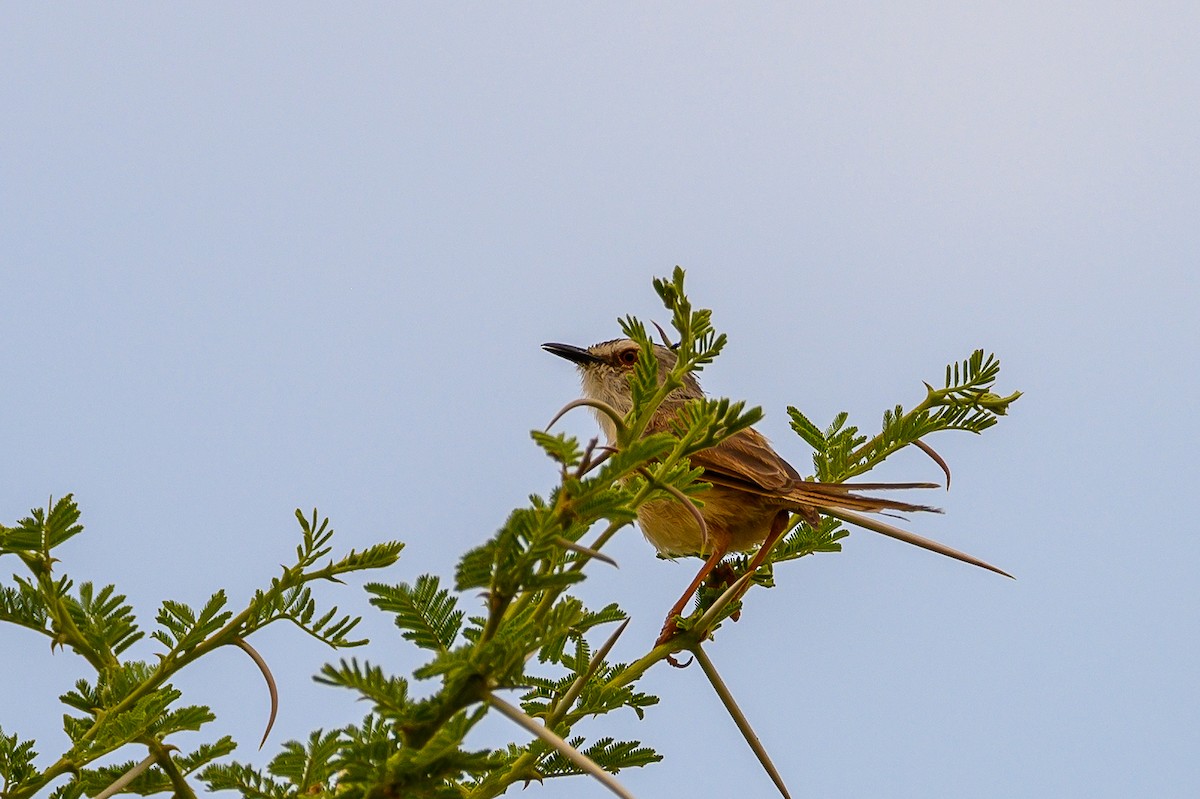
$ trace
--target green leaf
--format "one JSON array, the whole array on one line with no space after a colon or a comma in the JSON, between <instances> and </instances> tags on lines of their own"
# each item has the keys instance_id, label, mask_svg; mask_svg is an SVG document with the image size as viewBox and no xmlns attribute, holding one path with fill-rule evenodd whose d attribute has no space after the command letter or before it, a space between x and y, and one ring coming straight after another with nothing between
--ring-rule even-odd
<instances>
[{"instance_id":1,"label":"green leaf","mask_svg":"<svg viewBox=\"0 0 1200 799\"><path fill-rule=\"evenodd\" d=\"M447 651L454 645L464 613L456 608L456 601L448 589L439 589L439 579L432 575L421 575L416 581L415 587L404 583L394 586L375 583L369 584L365 589L375 597L370 602L382 610L394 614L396 625L403 630L402 636L423 648L443 652Z\"/></svg>"},{"instance_id":2,"label":"green leaf","mask_svg":"<svg viewBox=\"0 0 1200 799\"><path fill-rule=\"evenodd\" d=\"M343 659L338 667L326 664L314 679L323 684L348 688L358 691L366 699L374 704L377 713L394 718L403 716L408 711L408 683L404 678L385 676L381 668L365 663L360 667L356 659L347 660Z\"/></svg>"},{"instance_id":3,"label":"green leaf","mask_svg":"<svg viewBox=\"0 0 1200 799\"><path fill-rule=\"evenodd\" d=\"M35 741L20 741L17 735L6 736L0 725L0 776L3 782L4 790L11 791L19 787L38 774L38 770L34 764L38 754L34 749Z\"/></svg>"},{"instance_id":4,"label":"green leaf","mask_svg":"<svg viewBox=\"0 0 1200 799\"><path fill-rule=\"evenodd\" d=\"M187 755L175 755L174 759L179 770L184 774L190 774L214 760L231 754L236 748L236 744L230 736L223 736L215 742L203 744Z\"/></svg>"},{"instance_id":5,"label":"green leaf","mask_svg":"<svg viewBox=\"0 0 1200 799\"><path fill-rule=\"evenodd\" d=\"M662 761L662 756L647 747L642 747L639 741L616 741L609 736L598 740L586 748L582 749L583 754L610 773L617 774L623 769L643 766ZM542 761L539 769L544 777L555 777L579 775L584 774L580 768L556 751ZM580 737L569 742L578 749L582 746L584 739Z\"/></svg>"},{"instance_id":6,"label":"green leaf","mask_svg":"<svg viewBox=\"0 0 1200 799\"><path fill-rule=\"evenodd\" d=\"M232 790L238 792L247 799L293 799L300 794L288 783L276 780L248 765L234 762L229 764L211 764L200 773L200 779L206 783L210 791Z\"/></svg>"},{"instance_id":7,"label":"green leaf","mask_svg":"<svg viewBox=\"0 0 1200 799\"><path fill-rule=\"evenodd\" d=\"M551 434L543 431L535 430L530 433L534 441L552 458L561 464L565 468L571 468L577 466L581 460L583 453L578 444L578 440L565 434Z\"/></svg>"},{"instance_id":8,"label":"green leaf","mask_svg":"<svg viewBox=\"0 0 1200 799\"><path fill-rule=\"evenodd\" d=\"M78 600L68 602L67 607L76 625L93 648L108 652L111 656L116 656L143 637L143 633L138 630L131 606L125 602L126 596L115 593L115 586L108 585L95 592L92 582L84 582L80 587Z\"/></svg>"},{"instance_id":9,"label":"green leaf","mask_svg":"<svg viewBox=\"0 0 1200 799\"><path fill-rule=\"evenodd\" d=\"M333 579L334 576L358 571L380 569L393 565L397 561L404 546L402 542L392 541L371 546L360 552L352 550L345 556L339 560L328 565L325 569L330 574L323 579Z\"/></svg>"},{"instance_id":10,"label":"green leaf","mask_svg":"<svg viewBox=\"0 0 1200 799\"><path fill-rule=\"evenodd\" d=\"M1019 391L1004 398L990 391L999 374L1000 361L993 355L985 356L983 350L975 350L968 359L946 366L944 387L936 390L926 382L926 398L907 413L900 404L884 412L880 433L868 441L854 426L845 427L846 414L839 414L823 436L797 409L789 408L793 429L816 449L813 457L817 478L823 481L839 482L865 473L894 453L936 432L951 430L979 433L995 424L1020 395Z\"/></svg>"},{"instance_id":11,"label":"green leaf","mask_svg":"<svg viewBox=\"0 0 1200 799\"><path fill-rule=\"evenodd\" d=\"M329 791L333 777L337 770L335 759L339 749L339 730L326 733L319 729L311 733L307 746L293 740L283 744L284 751L275 757L268 766L270 773L291 783L300 795Z\"/></svg>"},{"instance_id":12,"label":"green leaf","mask_svg":"<svg viewBox=\"0 0 1200 799\"><path fill-rule=\"evenodd\" d=\"M202 706L187 706L166 711L150 726L157 738L162 739L176 732L187 731L197 731L204 724L214 721L216 717L208 707Z\"/></svg>"},{"instance_id":13,"label":"green leaf","mask_svg":"<svg viewBox=\"0 0 1200 799\"><path fill-rule=\"evenodd\" d=\"M318 522L318 513L316 508L313 509L311 519L305 517L301 510L296 508L295 515L301 527L303 536L302 544L297 547L297 563L302 568L310 566L329 553L332 548L328 545L334 533L333 529L329 525L329 518L321 518Z\"/></svg>"},{"instance_id":14,"label":"green leaf","mask_svg":"<svg viewBox=\"0 0 1200 799\"><path fill-rule=\"evenodd\" d=\"M95 719L64 716L64 728L74 742L71 752L71 758L91 760L104 755L153 732L161 724L172 725L176 717L167 714L169 706L180 697L180 692L168 685L143 695L127 709L118 713L107 714ZM196 717L190 714L191 709L184 709L183 721L196 721ZM101 699L105 698L107 686L101 685L98 692ZM64 697L63 701L74 705ZM206 720L212 720L210 713Z\"/></svg>"},{"instance_id":15,"label":"green leaf","mask_svg":"<svg viewBox=\"0 0 1200 799\"><path fill-rule=\"evenodd\" d=\"M56 788L50 795L50 799L80 799L84 796L83 787L78 780L71 780Z\"/></svg>"},{"instance_id":16,"label":"green leaf","mask_svg":"<svg viewBox=\"0 0 1200 799\"><path fill-rule=\"evenodd\" d=\"M243 635L279 620L290 621L313 637L332 647L338 648L360 646L367 643L366 639L351 639L347 636L361 621L360 617L346 616L338 618L336 605L320 617L316 617L316 604L309 587L302 585L285 588L282 581L274 579L270 591L257 591L251 602L252 614L243 631Z\"/></svg>"},{"instance_id":17,"label":"green leaf","mask_svg":"<svg viewBox=\"0 0 1200 799\"><path fill-rule=\"evenodd\" d=\"M479 776L486 774L500 765L501 757L491 750L469 751L463 748L463 738L482 717L485 707L472 712L458 712L441 725L433 736L420 747L403 747L389 758L387 783L383 787L388 795L403 796L461 796L461 792L446 790L465 774Z\"/></svg>"},{"instance_id":18,"label":"green leaf","mask_svg":"<svg viewBox=\"0 0 1200 799\"><path fill-rule=\"evenodd\" d=\"M791 428L812 447L819 452L824 452L827 446L827 441L820 429L795 407L787 406L787 412L791 420Z\"/></svg>"},{"instance_id":19,"label":"green leaf","mask_svg":"<svg viewBox=\"0 0 1200 799\"><path fill-rule=\"evenodd\" d=\"M33 509L30 516L19 521L16 527L0 529L0 552L36 551L46 553L83 531L83 526L78 523L80 512L70 493L55 503L51 500L52 506L48 513L45 509Z\"/></svg>"},{"instance_id":20,"label":"green leaf","mask_svg":"<svg viewBox=\"0 0 1200 799\"><path fill-rule=\"evenodd\" d=\"M54 634L49 626L49 619L45 600L40 590L29 582L17 577L17 588L0 586L0 621L6 621L49 635ZM66 590L65 585L62 590Z\"/></svg>"},{"instance_id":21,"label":"green leaf","mask_svg":"<svg viewBox=\"0 0 1200 799\"><path fill-rule=\"evenodd\" d=\"M220 629L232 616L232 612L224 609L227 602L226 594L221 589L210 597L198 616L185 604L165 599L155 619L164 629L153 631L151 637L165 644L172 652L181 652L189 650Z\"/></svg>"},{"instance_id":22,"label":"green leaf","mask_svg":"<svg viewBox=\"0 0 1200 799\"><path fill-rule=\"evenodd\" d=\"M236 747L231 737L225 736L214 743L202 745L188 755L172 755L173 763L180 773L188 775L219 757L230 754ZM94 795L107 788L134 768L139 763L132 760L123 763L82 770L78 783L88 795ZM158 765L154 764L136 777L124 788L123 793L131 793L145 796L173 791L174 787L170 778Z\"/></svg>"},{"instance_id":23,"label":"green leaf","mask_svg":"<svg viewBox=\"0 0 1200 799\"><path fill-rule=\"evenodd\" d=\"M386 784L388 777L388 759L402 746L396 726L376 715L368 714L360 724L347 726L343 731L343 744L336 761L340 772L337 795L345 799L356 799L364 796L370 788Z\"/></svg>"}]
</instances>

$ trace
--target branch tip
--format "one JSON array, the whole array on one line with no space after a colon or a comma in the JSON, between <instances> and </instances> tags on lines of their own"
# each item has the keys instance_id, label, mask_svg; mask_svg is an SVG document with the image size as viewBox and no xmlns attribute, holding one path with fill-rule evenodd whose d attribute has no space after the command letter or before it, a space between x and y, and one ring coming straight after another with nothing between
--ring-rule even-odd
<instances>
[{"instance_id":1,"label":"branch tip","mask_svg":"<svg viewBox=\"0 0 1200 799\"><path fill-rule=\"evenodd\" d=\"M619 564L612 558L599 551L571 541L561 536L556 536L554 540L558 544L564 548L602 561L611 565L616 568L619 568Z\"/></svg>"},{"instance_id":2,"label":"branch tip","mask_svg":"<svg viewBox=\"0 0 1200 799\"><path fill-rule=\"evenodd\" d=\"M691 651L740 731L762 766L784 799L792 799L778 771L771 760L766 750L711 661L700 645L696 644Z\"/></svg>"}]
</instances>

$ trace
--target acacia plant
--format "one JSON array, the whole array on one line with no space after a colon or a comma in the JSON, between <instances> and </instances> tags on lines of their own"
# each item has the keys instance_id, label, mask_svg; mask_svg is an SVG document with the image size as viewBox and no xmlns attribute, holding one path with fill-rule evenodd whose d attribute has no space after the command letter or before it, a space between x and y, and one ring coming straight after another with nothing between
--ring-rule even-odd
<instances>
[{"instance_id":1,"label":"acacia plant","mask_svg":"<svg viewBox=\"0 0 1200 799\"><path fill-rule=\"evenodd\" d=\"M365 699L371 710L360 723L289 742L264 769L226 759L236 745L226 736L182 754L171 742L183 730L199 730L215 718L206 706L183 703L170 679L219 646L241 646L261 667L274 697L271 673L246 640L268 623L287 620L338 650L364 643L349 637L358 619L332 609L318 615L308 583L393 565L403 545L390 541L331 560L329 521L298 513L302 537L294 562L236 613L221 589L199 610L164 600L148 638L115 586L75 585L60 569L55 550L82 530L78 508L69 495L0 531L0 556L12 555L24 571L0 585L0 620L31 629L81 656L96 673L64 693L66 746L58 757L41 763L31 742L0 728L0 798L106 796L118 793L195 795L196 785L240 791L245 797L447 797L479 799L501 795L511 786L588 773L626 797L614 773L661 760L652 748L636 741L581 737L574 729L582 719L627 710L641 716L659 699L638 689L639 678L673 654L689 651L699 662L783 795L787 791L703 649L752 583L771 585L771 565L819 552L836 552L848 531L838 519L825 518L814 528L796 517L758 575L746 574L749 558L732 556L722 583L706 588L676 637L626 663L608 657L627 617L616 602L591 610L571 593L616 533L633 523L642 503L667 498L694 507L702 503L706 485L688 457L757 422L762 411L723 398L692 401L672 431L645 435L650 416L686 375L714 361L725 343L705 309L693 309L684 292L684 272L677 267L672 278L653 281L677 335L677 364L661 384L646 327L633 317L619 320L625 335L642 345L642 357L632 377L633 409L618 421L618 440L609 447L539 430L532 439L559 467L558 486L513 512L491 539L463 555L451 582L426 573L411 583L370 583L370 603L388 615L426 660L402 676L394 666L349 659L325 666L316 679ZM841 413L824 429L789 407L793 428L812 448L815 477L836 482L862 474L902 448L917 445L950 471L922 439L941 430L983 431L1019 396L992 393L1000 362L978 351L947 368L941 388L926 384L926 397L909 412L898 406L884 413L881 431L869 439ZM492 711L513 720L513 741L504 748L476 748L467 741L473 727ZM95 761L117 751L132 758L116 766L97 766ZM409 693L413 679L427 684L421 699Z\"/></svg>"}]
</instances>

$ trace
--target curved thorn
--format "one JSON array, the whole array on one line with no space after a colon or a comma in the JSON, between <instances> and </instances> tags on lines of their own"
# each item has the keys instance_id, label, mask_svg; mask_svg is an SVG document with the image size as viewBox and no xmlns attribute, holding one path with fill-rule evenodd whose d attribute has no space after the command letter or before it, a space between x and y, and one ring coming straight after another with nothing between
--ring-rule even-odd
<instances>
[{"instance_id":1,"label":"curved thorn","mask_svg":"<svg viewBox=\"0 0 1200 799\"><path fill-rule=\"evenodd\" d=\"M618 432L623 432L625 427L623 417L610 405L602 401L585 398L580 398L567 403L552 419L546 426L547 431L565 414L576 407L587 406L599 411L608 416L614 423Z\"/></svg>"},{"instance_id":2,"label":"curved thorn","mask_svg":"<svg viewBox=\"0 0 1200 799\"><path fill-rule=\"evenodd\" d=\"M781 776L771 760L765 748L753 730L748 720L737 704L728 688L721 678L712 662L698 643L691 651L748 744L780 793L786 799L791 798Z\"/></svg>"},{"instance_id":3,"label":"curved thorn","mask_svg":"<svg viewBox=\"0 0 1200 799\"><path fill-rule=\"evenodd\" d=\"M1014 580L1012 575L980 559L930 539L898 528L876 519L846 510L822 507L821 513L904 542L996 573Z\"/></svg>"},{"instance_id":4,"label":"curved thorn","mask_svg":"<svg viewBox=\"0 0 1200 799\"><path fill-rule=\"evenodd\" d=\"M264 745L275 721L279 704L277 688L275 681L265 661L258 652L243 639L239 637L233 639L233 643L239 648L246 652L259 668L267 684L270 696L271 706L269 718L259 747L260 751Z\"/></svg>"},{"instance_id":5,"label":"curved thorn","mask_svg":"<svg viewBox=\"0 0 1200 799\"><path fill-rule=\"evenodd\" d=\"M678 669L684 669L691 665L694 659L692 656L685 662L681 662L675 658L674 652L666 655L665 658L669 665Z\"/></svg>"},{"instance_id":6,"label":"curved thorn","mask_svg":"<svg viewBox=\"0 0 1200 799\"><path fill-rule=\"evenodd\" d=\"M554 542L567 549L600 560L613 566L619 568L618 563L612 558L598 551L569 540L561 536L555 536Z\"/></svg>"},{"instance_id":7,"label":"curved thorn","mask_svg":"<svg viewBox=\"0 0 1200 799\"><path fill-rule=\"evenodd\" d=\"M669 349L674 349L676 345L672 344L664 330L656 321L652 321L652 323L657 330L665 347Z\"/></svg>"},{"instance_id":8,"label":"curved thorn","mask_svg":"<svg viewBox=\"0 0 1200 799\"><path fill-rule=\"evenodd\" d=\"M709 536L707 525L699 509L690 498L676 487L662 483L654 478L645 467L641 467L637 470L652 485L666 491L687 508L697 523L702 535L702 543L705 550L708 548Z\"/></svg>"},{"instance_id":9,"label":"curved thorn","mask_svg":"<svg viewBox=\"0 0 1200 799\"><path fill-rule=\"evenodd\" d=\"M122 775L110 785L102 791L95 795L94 799L106 799L119 793L157 760L157 755L151 754L128 771Z\"/></svg>"},{"instance_id":10,"label":"curved thorn","mask_svg":"<svg viewBox=\"0 0 1200 799\"><path fill-rule=\"evenodd\" d=\"M919 439L911 442L917 447L927 454L943 471L947 478L946 489L948 491L950 487L951 477L951 473L947 464L933 448Z\"/></svg>"},{"instance_id":11,"label":"curved thorn","mask_svg":"<svg viewBox=\"0 0 1200 799\"><path fill-rule=\"evenodd\" d=\"M544 725L538 723L519 708L508 703L489 692L485 696L485 701L501 713L559 752L582 770L594 777L622 799L636 799L613 776L599 767L596 763Z\"/></svg>"}]
</instances>

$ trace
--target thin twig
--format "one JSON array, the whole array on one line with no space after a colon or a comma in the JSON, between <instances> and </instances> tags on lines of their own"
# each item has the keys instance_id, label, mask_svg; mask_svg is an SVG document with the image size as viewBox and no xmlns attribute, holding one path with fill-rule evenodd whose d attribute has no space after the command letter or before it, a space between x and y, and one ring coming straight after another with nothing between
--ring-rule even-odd
<instances>
[{"instance_id":1,"label":"thin twig","mask_svg":"<svg viewBox=\"0 0 1200 799\"><path fill-rule=\"evenodd\" d=\"M95 795L94 799L106 799L119 793L141 774L149 768L157 759L156 754L151 754L128 771L122 775L115 781L102 791Z\"/></svg>"},{"instance_id":2,"label":"thin twig","mask_svg":"<svg viewBox=\"0 0 1200 799\"><path fill-rule=\"evenodd\" d=\"M698 642L691 650L727 710L762 766L785 799L792 799L779 773L752 727L700 644Z\"/></svg>"},{"instance_id":3,"label":"thin twig","mask_svg":"<svg viewBox=\"0 0 1200 799\"><path fill-rule=\"evenodd\" d=\"M485 695L487 702L501 713L555 749L582 770L594 777L622 799L636 799L612 775L606 772L596 763L544 725L539 723L516 706L509 704L490 692Z\"/></svg>"},{"instance_id":4,"label":"thin twig","mask_svg":"<svg viewBox=\"0 0 1200 799\"><path fill-rule=\"evenodd\" d=\"M558 544L563 547L570 550L605 562L615 567L619 568L618 564L613 558L598 551L569 540L561 536L556 536L554 540Z\"/></svg>"},{"instance_id":5,"label":"thin twig","mask_svg":"<svg viewBox=\"0 0 1200 799\"><path fill-rule=\"evenodd\" d=\"M1013 575L978 558L928 538L901 529L875 518L840 508L822 507L821 513L901 541L996 573L1014 579Z\"/></svg>"},{"instance_id":6,"label":"thin twig","mask_svg":"<svg viewBox=\"0 0 1200 799\"><path fill-rule=\"evenodd\" d=\"M231 643L246 652L259 668L266 681L270 695L271 709L265 731L259 746L260 751L264 745L275 721L279 704L277 687L274 679L267 664L260 654L242 638L236 636Z\"/></svg>"},{"instance_id":7,"label":"thin twig","mask_svg":"<svg viewBox=\"0 0 1200 799\"><path fill-rule=\"evenodd\" d=\"M546 717L546 726L551 727L556 725L570 708L587 682L595 672L630 622L628 616L593 655L589 662L585 671L581 673L559 700L555 702Z\"/></svg>"}]
</instances>

